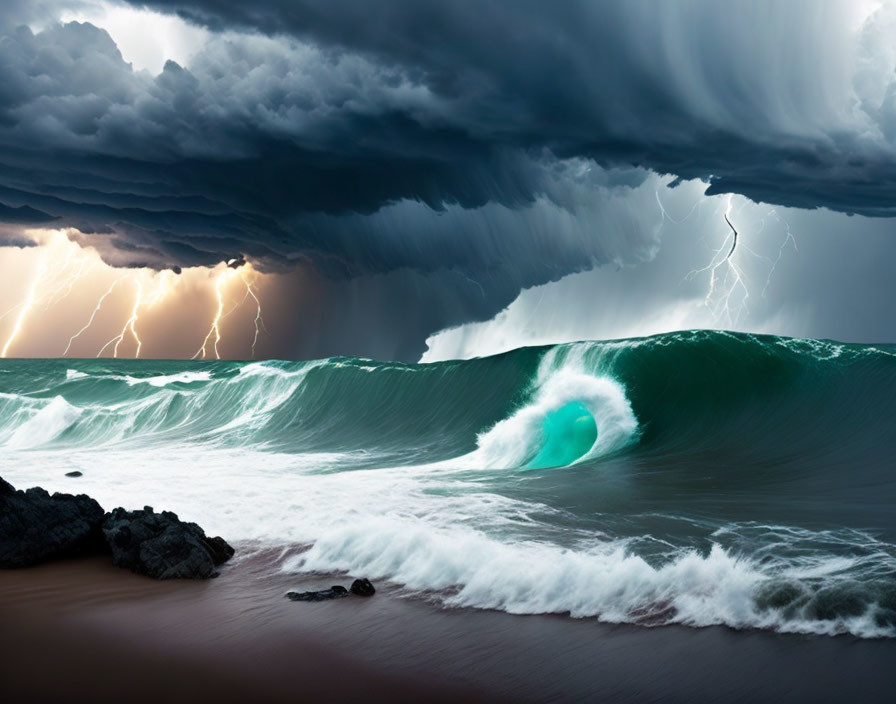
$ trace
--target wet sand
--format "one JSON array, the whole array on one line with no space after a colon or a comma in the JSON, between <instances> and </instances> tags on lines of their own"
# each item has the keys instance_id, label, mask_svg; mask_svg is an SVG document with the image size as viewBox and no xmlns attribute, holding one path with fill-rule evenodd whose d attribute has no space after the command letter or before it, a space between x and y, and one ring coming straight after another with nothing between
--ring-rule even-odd
<instances>
[{"instance_id":1,"label":"wet sand","mask_svg":"<svg viewBox=\"0 0 896 704\"><path fill-rule=\"evenodd\" d=\"M319 603L295 603L283 598L288 589L314 589L351 581L347 578L291 576L277 571L278 552L267 552L236 561L210 582L155 582L118 569L96 557L0 573L0 701L45 701L358 701L648 701L691 702L700 701L891 702L896 691L896 642L864 641L849 637L804 637L708 628L614 626L559 616L515 616L497 612L450 610L382 588L370 599L355 598Z\"/></svg>"}]
</instances>

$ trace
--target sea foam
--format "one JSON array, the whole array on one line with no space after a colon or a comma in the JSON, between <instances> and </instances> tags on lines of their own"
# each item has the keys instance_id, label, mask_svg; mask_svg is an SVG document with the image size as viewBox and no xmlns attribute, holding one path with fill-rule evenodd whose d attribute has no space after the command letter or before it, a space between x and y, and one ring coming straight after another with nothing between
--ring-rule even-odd
<instances>
[{"instance_id":1,"label":"sea foam","mask_svg":"<svg viewBox=\"0 0 896 704\"><path fill-rule=\"evenodd\" d=\"M82 409L69 404L62 396L56 396L16 428L7 441L6 446L12 449L24 449L43 445L55 439L75 422L82 414Z\"/></svg>"}]
</instances>

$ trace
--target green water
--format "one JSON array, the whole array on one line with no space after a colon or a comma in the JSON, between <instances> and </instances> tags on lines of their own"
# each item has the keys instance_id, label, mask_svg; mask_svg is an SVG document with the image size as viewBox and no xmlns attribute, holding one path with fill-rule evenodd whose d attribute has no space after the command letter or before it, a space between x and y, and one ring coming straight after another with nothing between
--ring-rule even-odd
<instances>
[{"instance_id":1,"label":"green water","mask_svg":"<svg viewBox=\"0 0 896 704\"><path fill-rule=\"evenodd\" d=\"M598 429L595 421L589 410L581 402L571 402L545 415L540 443L541 448L536 456L527 466L532 469L536 469L569 465L587 454L597 440Z\"/></svg>"}]
</instances>

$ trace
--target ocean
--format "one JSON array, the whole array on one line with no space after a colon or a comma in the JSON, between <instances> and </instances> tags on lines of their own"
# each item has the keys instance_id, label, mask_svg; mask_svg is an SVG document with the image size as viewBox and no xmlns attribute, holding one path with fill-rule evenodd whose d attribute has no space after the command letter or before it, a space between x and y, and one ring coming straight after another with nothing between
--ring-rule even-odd
<instances>
[{"instance_id":1,"label":"ocean","mask_svg":"<svg viewBox=\"0 0 896 704\"><path fill-rule=\"evenodd\" d=\"M896 638L896 348L713 331L688 331L635 339L520 349L493 357L413 365L346 357L304 362L223 362L115 360L3 360L0 364L0 475L16 486L90 494L106 507L169 509L238 545L243 554L283 547L282 570L298 574L345 573L369 577L445 607L501 610L516 614L551 613L652 627L674 624L877 638Z\"/></svg>"}]
</instances>

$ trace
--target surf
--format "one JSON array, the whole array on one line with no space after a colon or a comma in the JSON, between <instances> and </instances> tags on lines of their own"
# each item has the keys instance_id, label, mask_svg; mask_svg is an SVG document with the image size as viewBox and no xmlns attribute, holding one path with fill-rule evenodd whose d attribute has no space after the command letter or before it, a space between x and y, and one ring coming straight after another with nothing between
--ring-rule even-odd
<instances>
[{"instance_id":1,"label":"surf","mask_svg":"<svg viewBox=\"0 0 896 704\"><path fill-rule=\"evenodd\" d=\"M520 349L493 357L428 364L405 364L347 357L305 362L198 362L99 360L8 360L0 366L0 443L5 477L14 483L71 491L65 472L79 470L78 488L111 505L162 504L246 545L283 546L285 571L364 573L453 607L501 609L515 613L551 613L652 626L673 623L877 637L896 637L896 521L892 509L896 496L892 459L896 443L896 348L710 331L685 331L651 337Z\"/></svg>"}]
</instances>

